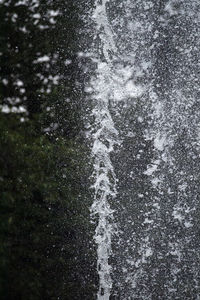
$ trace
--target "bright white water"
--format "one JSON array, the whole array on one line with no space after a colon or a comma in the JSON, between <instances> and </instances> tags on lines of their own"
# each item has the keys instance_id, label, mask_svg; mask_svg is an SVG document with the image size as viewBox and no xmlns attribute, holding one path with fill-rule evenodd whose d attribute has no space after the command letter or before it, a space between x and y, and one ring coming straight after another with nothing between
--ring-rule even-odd
<instances>
[{"instance_id":1,"label":"bright white water","mask_svg":"<svg viewBox=\"0 0 200 300\"><path fill-rule=\"evenodd\" d=\"M114 148L119 142L118 136L118 132L115 127L109 110L109 102L114 99L113 96L112 59L110 58L116 51L115 43L113 39L112 31L107 18L106 7L106 0L101 3L96 2L96 6L93 15L93 17L97 27L97 32L101 35L100 40L101 42L102 59L99 57L101 53L98 53L96 76L91 81L91 86L93 93L93 101L95 105L92 111L92 115L94 116L93 141L92 155L94 159L94 171L93 175L95 179L94 185L95 193L94 203L91 208L91 212L93 216L97 215L98 221L95 234L95 240L97 244L97 265L99 277L99 286L98 299L109 300L110 293L112 288L111 269L109 262L109 258L111 251L111 240L114 229L113 218L113 210L111 209L109 201L116 197L116 175L111 160L110 155Z\"/></svg>"},{"instance_id":2,"label":"bright white water","mask_svg":"<svg viewBox=\"0 0 200 300\"><path fill-rule=\"evenodd\" d=\"M93 159L94 201L90 214L97 219L95 238L97 249L99 284L98 300L118 299L123 300L181 300L200 299L200 250L199 193L200 147L199 56L200 4L195 0L188 1L126 0L96 0L92 16L94 23L94 40L92 52L92 58L96 65L96 70L91 80L89 91L91 95L93 121L91 135L93 142L92 155Z\"/></svg>"}]
</instances>

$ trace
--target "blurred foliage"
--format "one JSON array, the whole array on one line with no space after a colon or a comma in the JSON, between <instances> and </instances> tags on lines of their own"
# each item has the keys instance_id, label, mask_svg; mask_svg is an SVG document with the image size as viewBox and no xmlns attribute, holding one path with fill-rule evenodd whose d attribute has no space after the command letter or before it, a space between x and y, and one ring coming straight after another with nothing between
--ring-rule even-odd
<instances>
[{"instance_id":1,"label":"blurred foliage","mask_svg":"<svg viewBox=\"0 0 200 300\"><path fill-rule=\"evenodd\" d=\"M87 160L87 148L82 141L82 133L83 123L81 119L82 102L84 97L84 73L79 57L80 45L77 41L84 24L79 15L83 10L82 6L72 1L39 1L31 0L23 1L0 1L0 75L0 154L0 190L1 194L0 211L0 293L2 300L77 299L95 299L96 286L95 254L91 236L93 232L89 220L90 195L88 185L89 164Z\"/></svg>"}]
</instances>

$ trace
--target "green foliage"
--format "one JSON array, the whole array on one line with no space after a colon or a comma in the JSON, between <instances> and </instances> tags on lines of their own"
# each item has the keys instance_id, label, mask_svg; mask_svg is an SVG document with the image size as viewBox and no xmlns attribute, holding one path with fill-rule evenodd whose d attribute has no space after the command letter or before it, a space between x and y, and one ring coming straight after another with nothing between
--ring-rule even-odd
<instances>
[{"instance_id":1,"label":"green foliage","mask_svg":"<svg viewBox=\"0 0 200 300\"><path fill-rule=\"evenodd\" d=\"M58 60L52 42L51 35L56 26L52 23L56 17L50 17L51 11L48 4L45 9L39 5L34 1L10 1L9 5L6 1L0 4L0 29L1 33L0 44L0 53L1 79L0 90L3 97L1 97L1 103L8 106L10 108L22 106L28 110L29 116L35 113L41 112L41 104L45 97L45 94L50 92L52 87L57 83L58 74L55 74L54 66Z\"/></svg>"},{"instance_id":2,"label":"green foliage","mask_svg":"<svg viewBox=\"0 0 200 300\"><path fill-rule=\"evenodd\" d=\"M91 293L90 289L85 290L85 276L91 276L87 265L93 254L89 248L89 224L87 203L79 196L85 194L84 187L82 183L84 176L79 152L72 141L67 141L59 137L55 143L51 143L45 136L39 136L35 134L33 123L21 123L16 115L5 116L1 114L0 129L2 134L0 140L1 149L0 166L1 172L0 177L1 201L0 205L1 219L0 235L3 239L1 243L1 280L1 294L5 295L3 299L55 299L60 295L62 299L80 299L80 293Z\"/></svg>"},{"instance_id":3,"label":"green foliage","mask_svg":"<svg viewBox=\"0 0 200 300\"><path fill-rule=\"evenodd\" d=\"M77 42L78 32L82 24L78 14L82 9L72 1L34 1L30 0L24 1L11 0L0 2L0 67L1 71L0 82L0 189L1 196L0 203L0 293L2 300L24 300L59 299L66 300L95 299L96 282L94 246L91 241L92 229L89 219L90 195L88 188L88 172L87 149L81 141L81 104L83 100L83 75L78 57L79 46ZM71 60L69 65L63 62L67 59Z\"/></svg>"}]
</instances>

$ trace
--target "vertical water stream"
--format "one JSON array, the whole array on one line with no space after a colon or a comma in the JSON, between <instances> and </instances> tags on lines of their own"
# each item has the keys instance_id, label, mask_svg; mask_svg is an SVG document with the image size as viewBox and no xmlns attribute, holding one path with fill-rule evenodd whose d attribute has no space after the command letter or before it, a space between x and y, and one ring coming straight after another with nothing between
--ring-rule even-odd
<instances>
[{"instance_id":1,"label":"vertical water stream","mask_svg":"<svg viewBox=\"0 0 200 300\"><path fill-rule=\"evenodd\" d=\"M96 64L96 69L90 83L90 96L93 117L91 136L93 142L92 153L93 164L94 200L90 215L98 221L94 239L97 245L97 266L99 277L99 285L98 300L183 300L200 299L200 246L200 226L199 217L200 201L199 197L200 143L199 58L200 5L197 1L167 0L163 1L151 0L120 1L116 0L96 0L92 16L95 25L93 49L90 49Z\"/></svg>"},{"instance_id":2,"label":"vertical water stream","mask_svg":"<svg viewBox=\"0 0 200 300\"><path fill-rule=\"evenodd\" d=\"M94 107L92 111L92 114L94 118L94 126L92 136L94 142L92 150L92 154L94 161L94 170L93 174L94 180L94 189L95 191L94 202L91 208L91 212L92 216L97 216L98 222L95 233L95 239L97 246L97 265L99 277L99 286L98 299L109 300L110 293L112 286L111 271L111 267L109 263L109 259L111 250L111 244L112 234L114 230L113 217L113 211L110 206L110 201L116 197L116 177L114 168L110 157L111 153L114 149L115 144L119 144L118 136L118 132L115 127L109 108L109 104L113 99L113 95L112 91L113 87L112 76L112 56L114 56L116 49L111 28L107 17L106 6L107 0L100 1L96 0L95 9L93 13L93 18L96 25L96 39L99 39L100 46L96 55L97 57L97 67L96 74L91 81L91 87L93 91L93 99Z\"/></svg>"}]
</instances>

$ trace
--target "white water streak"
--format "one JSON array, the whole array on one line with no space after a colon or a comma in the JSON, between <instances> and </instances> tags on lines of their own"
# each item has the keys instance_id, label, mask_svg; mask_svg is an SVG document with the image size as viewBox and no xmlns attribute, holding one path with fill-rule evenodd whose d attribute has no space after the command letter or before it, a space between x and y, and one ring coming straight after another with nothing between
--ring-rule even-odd
<instances>
[{"instance_id":1,"label":"white water streak","mask_svg":"<svg viewBox=\"0 0 200 300\"><path fill-rule=\"evenodd\" d=\"M98 0L96 2L96 7L93 15L96 25L96 31L100 39L100 46L98 56L104 55L104 63L99 58L97 65L96 75L91 81L91 85L93 92L93 98L95 105L95 107L92 112L95 119L94 127L95 131L92 136L94 142L92 150L92 155L94 159L94 169L93 176L95 181L94 186L95 193L94 202L91 208L91 215L98 217L98 223L96 229L94 238L97 245L97 265L99 277L99 291L97 297L98 300L109 300L110 294L112 288L111 267L109 263L109 259L111 252L111 241L114 228L113 213L109 201L116 197L116 175L111 160L110 155L114 148L115 144L119 144L118 137L118 133L115 128L109 108L109 102L114 99L112 92L113 88L112 71L112 62L110 56L110 54L116 51L112 30L109 24L106 11L106 3L109 1L103 0L100 4Z\"/></svg>"}]
</instances>

